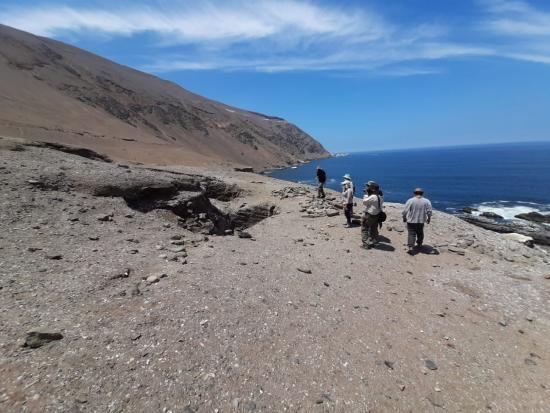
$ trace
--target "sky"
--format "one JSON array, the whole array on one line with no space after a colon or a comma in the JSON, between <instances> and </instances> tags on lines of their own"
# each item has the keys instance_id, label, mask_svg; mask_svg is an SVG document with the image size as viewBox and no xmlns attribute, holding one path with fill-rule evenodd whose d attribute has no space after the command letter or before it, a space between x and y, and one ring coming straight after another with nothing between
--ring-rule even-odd
<instances>
[{"instance_id":1,"label":"sky","mask_svg":"<svg viewBox=\"0 0 550 413\"><path fill-rule=\"evenodd\" d=\"M190 1L184 0L75 0L1 0L0 5L0 23L69 43L118 62L175 82L188 90L234 106L284 118L294 123L320 141L329 151L338 152L504 142L550 140L550 0L341 0L337 1L257 0Z\"/></svg>"}]
</instances>

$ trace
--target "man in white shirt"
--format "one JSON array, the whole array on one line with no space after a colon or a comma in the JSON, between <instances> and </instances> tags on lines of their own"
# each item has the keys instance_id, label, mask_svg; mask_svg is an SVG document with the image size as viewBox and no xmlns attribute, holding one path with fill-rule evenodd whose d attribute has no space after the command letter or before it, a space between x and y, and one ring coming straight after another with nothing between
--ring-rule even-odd
<instances>
[{"instance_id":1,"label":"man in white shirt","mask_svg":"<svg viewBox=\"0 0 550 413\"><path fill-rule=\"evenodd\" d=\"M408 253L413 254L414 250L415 240L418 248L422 248L424 237L424 223L430 223L432 214L432 207L431 203L428 199L423 197L424 193L423 188L416 188L414 191L414 197L410 198L406 203L402 214L403 216L403 221L407 223L408 237Z\"/></svg>"},{"instance_id":2,"label":"man in white shirt","mask_svg":"<svg viewBox=\"0 0 550 413\"><path fill-rule=\"evenodd\" d=\"M361 229L363 248L368 249L372 248L377 243L378 239L379 214L382 212L383 206L383 197L380 193L379 185L373 181L369 181L367 185L366 192L363 199L364 213L361 223Z\"/></svg>"}]
</instances>

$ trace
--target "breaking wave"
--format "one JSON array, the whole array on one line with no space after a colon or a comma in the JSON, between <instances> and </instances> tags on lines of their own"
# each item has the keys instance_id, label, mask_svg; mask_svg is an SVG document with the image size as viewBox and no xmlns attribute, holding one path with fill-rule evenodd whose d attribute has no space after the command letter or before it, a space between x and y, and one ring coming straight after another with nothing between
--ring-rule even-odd
<instances>
[{"instance_id":1,"label":"breaking wave","mask_svg":"<svg viewBox=\"0 0 550 413\"><path fill-rule=\"evenodd\" d=\"M472 206L479 210L472 213L475 215L479 215L484 212L491 212L499 215L508 220L517 220L516 215L525 213L536 212L544 214L550 214L550 205L544 204L540 204L529 202L499 201L493 201L491 202L485 202Z\"/></svg>"}]
</instances>

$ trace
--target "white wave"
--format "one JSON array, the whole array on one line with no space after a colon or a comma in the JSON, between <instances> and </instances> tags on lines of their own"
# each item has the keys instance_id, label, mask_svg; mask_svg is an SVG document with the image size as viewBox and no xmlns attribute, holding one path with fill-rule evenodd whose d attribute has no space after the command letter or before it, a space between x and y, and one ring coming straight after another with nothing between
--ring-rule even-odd
<instances>
[{"instance_id":1,"label":"white wave","mask_svg":"<svg viewBox=\"0 0 550 413\"><path fill-rule=\"evenodd\" d=\"M510 201L500 201L496 202L487 202L474 206L479 210L472 213L475 215L479 215L484 212L491 212L503 217L505 220L517 220L516 215L525 213L536 212L546 214L550 211L550 205L544 205L528 202L515 203Z\"/></svg>"}]
</instances>

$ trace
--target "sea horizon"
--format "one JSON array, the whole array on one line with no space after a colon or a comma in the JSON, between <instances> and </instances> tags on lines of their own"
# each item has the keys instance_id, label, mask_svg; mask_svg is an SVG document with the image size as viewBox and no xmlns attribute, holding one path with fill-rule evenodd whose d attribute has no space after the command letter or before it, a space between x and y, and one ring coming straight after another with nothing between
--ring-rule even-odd
<instances>
[{"instance_id":1,"label":"sea horizon","mask_svg":"<svg viewBox=\"0 0 550 413\"><path fill-rule=\"evenodd\" d=\"M550 144L550 139L545 140L519 141L484 143L467 144L445 145L411 147L395 148L387 148L368 150L346 150L330 152L331 156L346 154L346 155L353 154L365 154L383 152L417 151L424 150L453 149L484 147L490 146L517 145L549 144ZM306 162L309 163L314 162L318 160L313 160Z\"/></svg>"}]
</instances>

